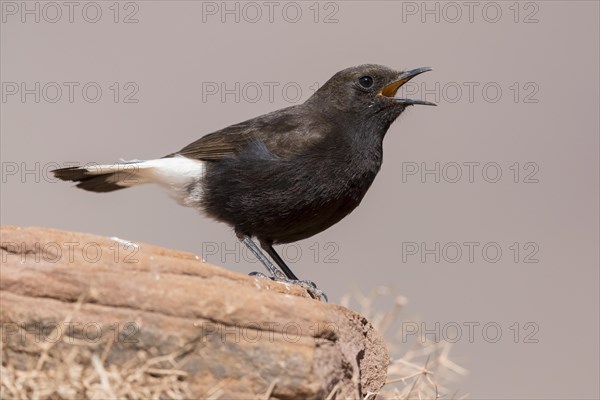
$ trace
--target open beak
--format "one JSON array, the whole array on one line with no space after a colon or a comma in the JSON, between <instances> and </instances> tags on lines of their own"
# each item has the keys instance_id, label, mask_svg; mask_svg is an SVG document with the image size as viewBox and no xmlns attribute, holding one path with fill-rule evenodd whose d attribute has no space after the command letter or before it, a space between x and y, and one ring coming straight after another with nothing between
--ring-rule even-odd
<instances>
[{"instance_id":1,"label":"open beak","mask_svg":"<svg viewBox=\"0 0 600 400\"><path fill-rule=\"evenodd\" d=\"M380 94L386 97L391 98L398 103L406 105L425 105L436 106L436 104L429 101L398 98L394 97L399 89L401 87L406 83L416 76L420 74L431 70L431 68L425 67L421 68L418 68L404 72L400 76L398 80L391 83L385 86L380 90Z\"/></svg>"}]
</instances>

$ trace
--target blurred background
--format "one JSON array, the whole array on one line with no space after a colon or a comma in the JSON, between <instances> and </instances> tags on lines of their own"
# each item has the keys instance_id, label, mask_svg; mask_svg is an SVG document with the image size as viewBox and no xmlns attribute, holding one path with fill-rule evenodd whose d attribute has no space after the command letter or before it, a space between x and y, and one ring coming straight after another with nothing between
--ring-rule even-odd
<instances>
[{"instance_id":1,"label":"blurred background","mask_svg":"<svg viewBox=\"0 0 600 400\"><path fill-rule=\"evenodd\" d=\"M273 110L302 102L338 70L358 64L377 63L400 69L428 66L434 69L405 86L403 95L437 102L439 107L412 107L391 127L384 142L384 166L360 207L332 229L299 243L278 248L299 277L316 281L334 303L353 290L368 293L383 285L409 299L402 315L427 332L427 339L453 342L451 358L470 372L456 387L476 399L598 399L599 353L599 3L594 1L472 2L399 1L263 2L162 1L86 2L1 1L1 160L2 164L1 225L42 226L111 236L193 252L210 262L244 274L263 268L240 246L229 228L176 204L159 187L147 186L102 195L85 192L56 181L48 171L63 166L161 157L214 130Z\"/></svg>"}]
</instances>

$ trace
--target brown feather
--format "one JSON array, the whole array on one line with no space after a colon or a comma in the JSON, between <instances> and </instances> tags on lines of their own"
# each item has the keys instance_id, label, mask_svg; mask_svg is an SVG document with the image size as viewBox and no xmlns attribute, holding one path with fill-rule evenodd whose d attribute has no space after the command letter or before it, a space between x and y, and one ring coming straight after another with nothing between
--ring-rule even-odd
<instances>
[{"instance_id":1,"label":"brown feather","mask_svg":"<svg viewBox=\"0 0 600 400\"><path fill-rule=\"evenodd\" d=\"M331 130L329 121L319 117L318 113L311 112L305 107L294 106L267 114L236 124L206 135L167 157L178 155L205 161L217 161L227 157L237 156L255 142L262 142L271 153L279 158L286 159L305 152L305 149L319 142Z\"/></svg>"}]
</instances>

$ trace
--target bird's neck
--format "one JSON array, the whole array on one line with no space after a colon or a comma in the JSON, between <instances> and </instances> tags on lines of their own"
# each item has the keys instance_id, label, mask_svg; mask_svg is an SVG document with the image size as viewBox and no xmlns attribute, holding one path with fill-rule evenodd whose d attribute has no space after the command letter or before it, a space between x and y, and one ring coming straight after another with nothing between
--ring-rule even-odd
<instances>
[{"instance_id":1,"label":"bird's neck","mask_svg":"<svg viewBox=\"0 0 600 400\"><path fill-rule=\"evenodd\" d=\"M324 120L330 124L334 133L326 138L324 143L331 151L336 153L344 159L348 165L353 165L358 170L378 171L382 162L382 143L386 132L391 122L387 124L381 124L381 120L376 118L366 118L354 112L346 112L338 109L330 110L325 108L315 109L313 111L318 112Z\"/></svg>"}]
</instances>

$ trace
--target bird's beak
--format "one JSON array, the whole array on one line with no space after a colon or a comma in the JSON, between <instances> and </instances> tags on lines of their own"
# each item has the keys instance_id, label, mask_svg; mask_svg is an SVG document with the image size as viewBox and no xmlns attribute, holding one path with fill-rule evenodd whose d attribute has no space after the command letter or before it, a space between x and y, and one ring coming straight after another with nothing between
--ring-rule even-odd
<instances>
[{"instance_id":1,"label":"bird's beak","mask_svg":"<svg viewBox=\"0 0 600 400\"><path fill-rule=\"evenodd\" d=\"M404 72L400 75L398 80L391 83L385 86L380 90L379 94L389 98L393 98L397 102L406 105L416 105L414 104L436 106L436 104L429 101L398 98L394 97L399 89L401 87L406 83L416 76L420 74L431 70L432 68L424 67L422 68L418 68Z\"/></svg>"}]
</instances>

